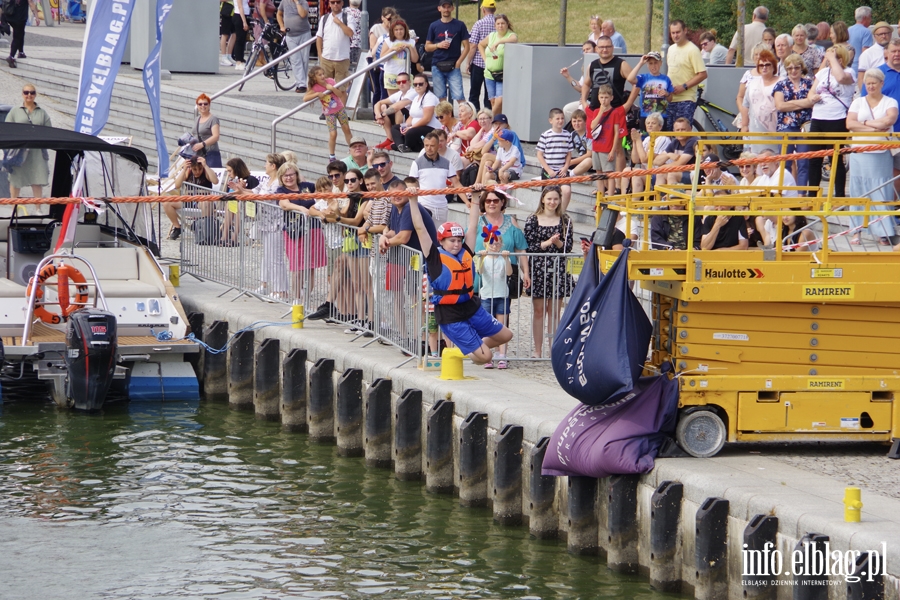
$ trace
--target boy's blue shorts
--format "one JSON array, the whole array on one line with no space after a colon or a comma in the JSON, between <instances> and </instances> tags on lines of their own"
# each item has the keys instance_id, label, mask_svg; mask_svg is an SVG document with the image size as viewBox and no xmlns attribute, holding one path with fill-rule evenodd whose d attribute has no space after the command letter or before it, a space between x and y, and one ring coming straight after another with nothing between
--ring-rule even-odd
<instances>
[{"instance_id":1,"label":"boy's blue shorts","mask_svg":"<svg viewBox=\"0 0 900 600\"><path fill-rule=\"evenodd\" d=\"M441 330L449 340L459 347L463 354L469 354L480 348L483 343L483 338L495 335L501 331L503 327L501 323L487 312L481 306L478 311L466 321L440 325Z\"/></svg>"}]
</instances>

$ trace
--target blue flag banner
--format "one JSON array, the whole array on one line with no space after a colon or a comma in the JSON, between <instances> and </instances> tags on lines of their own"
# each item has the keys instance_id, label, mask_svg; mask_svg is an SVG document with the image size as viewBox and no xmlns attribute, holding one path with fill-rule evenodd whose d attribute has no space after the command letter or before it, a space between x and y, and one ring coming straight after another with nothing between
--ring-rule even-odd
<instances>
[{"instance_id":1,"label":"blue flag banner","mask_svg":"<svg viewBox=\"0 0 900 600\"><path fill-rule=\"evenodd\" d=\"M173 5L174 0L157 0L157 33L156 44L148 56L143 69L143 83L147 94L154 123L157 144L159 177L167 176L169 169L169 159L168 152L162 129L160 114L160 90L159 86L160 66L160 56L164 24Z\"/></svg>"},{"instance_id":2,"label":"blue flag banner","mask_svg":"<svg viewBox=\"0 0 900 600\"><path fill-rule=\"evenodd\" d=\"M110 101L114 84L123 56L133 10L133 0L94 0L90 7L89 28L84 37L77 109L75 115L75 130L84 134L99 135L108 120Z\"/></svg>"}]
</instances>

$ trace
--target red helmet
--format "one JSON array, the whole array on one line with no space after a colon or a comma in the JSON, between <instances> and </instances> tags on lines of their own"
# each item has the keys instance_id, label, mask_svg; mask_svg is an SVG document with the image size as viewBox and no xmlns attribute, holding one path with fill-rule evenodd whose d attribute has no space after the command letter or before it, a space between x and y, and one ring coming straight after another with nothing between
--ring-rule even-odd
<instances>
[{"instance_id":1,"label":"red helmet","mask_svg":"<svg viewBox=\"0 0 900 600\"><path fill-rule=\"evenodd\" d=\"M437 230L437 238L439 242L450 237L460 237L462 238L466 235L462 225L455 222L444 222Z\"/></svg>"}]
</instances>

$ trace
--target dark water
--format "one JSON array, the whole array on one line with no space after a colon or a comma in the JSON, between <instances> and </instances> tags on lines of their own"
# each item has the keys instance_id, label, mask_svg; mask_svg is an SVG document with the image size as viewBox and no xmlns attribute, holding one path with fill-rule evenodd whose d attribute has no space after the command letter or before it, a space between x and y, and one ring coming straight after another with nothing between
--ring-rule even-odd
<instances>
[{"instance_id":1,"label":"dark water","mask_svg":"<svg viewBox=\"0 0 900 600\"><path fill-rule=\"evenodd\" d=\"M640 579L613 575L598 558L567 555L564 543L532 540L525 528L493 525L489 509L460 509L456 497L428 495L420 483L396 481L389 470L367 470L361 459L337 458L334 447L309 444L305 435L282 433L277 423L265 423L217 404L131 403L91 416L61 411L49 404L18 402L2 406L0 425L0 598L410 598L664 598Z\"/></svg>"}]
</instances>

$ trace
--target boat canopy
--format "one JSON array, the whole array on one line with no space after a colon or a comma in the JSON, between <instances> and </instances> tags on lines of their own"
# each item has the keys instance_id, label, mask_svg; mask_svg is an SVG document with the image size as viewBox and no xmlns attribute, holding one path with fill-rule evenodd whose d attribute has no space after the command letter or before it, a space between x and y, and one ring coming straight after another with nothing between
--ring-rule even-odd
<instances>
[{"instance_id":1,"label":"boat canopy","mask_svg":"<svg viewBox=\"0 0 900 600\"><path fill-rule=\"evenodd\" d=\"M29 124L5 123L0 126L0 150L13 149L43 149L66 153L72 158L76 155L86 151L107 152L124 157L139 166L142 170L146 170L148 166L148 161L145 154L139 149L127 146L113 145L98 137L58 128L37 126Z\"/></svg>"}]
</instances>

